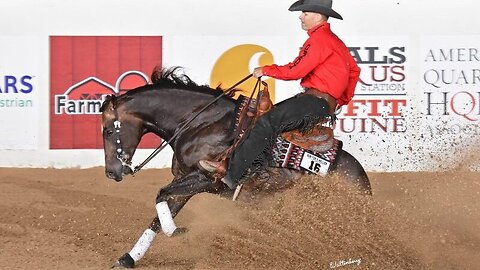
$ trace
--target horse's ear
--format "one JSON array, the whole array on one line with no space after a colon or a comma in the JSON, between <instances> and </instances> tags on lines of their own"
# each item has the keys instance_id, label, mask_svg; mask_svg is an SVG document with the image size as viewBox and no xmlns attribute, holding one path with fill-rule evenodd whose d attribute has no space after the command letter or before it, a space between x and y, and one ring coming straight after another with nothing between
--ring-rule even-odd
<instances>
[{"instance_id":1,"label":"horse's ear","mask_svg":"<svg viewBox=\"0 0 480 270\"><path fill-rule=\"evenodd\" d=\"M105 99L100 109L100 112L104 112L107 108L109 104L115 100L116 96L114 95L107 95L105 98Z\"/></svg>"},{"instance_id":2,"label":"horse's ear","mask_svg":"<svg viewBox=\"0 0 480 270\"><path fill-rule=\"evenodd\" d=\"M152 72L151 77L151 82L154 84L156 84L162 81L163 79L163 70L161 66L160 65L156 65L158 66L155 66Z\"/></svg>"}]
</instances>

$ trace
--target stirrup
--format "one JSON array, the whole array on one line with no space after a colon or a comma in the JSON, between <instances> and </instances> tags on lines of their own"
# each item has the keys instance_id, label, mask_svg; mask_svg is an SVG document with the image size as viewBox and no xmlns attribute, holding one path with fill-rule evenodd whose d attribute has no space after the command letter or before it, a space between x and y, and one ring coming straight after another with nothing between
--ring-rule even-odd
<instances>
[{"instance_id":1,"label":"stirrup","mask_svg":"<svg viewBox=\"0 0 480 270\"><path fill-rule=\"evenodd\" d=\"M239 184L236 188L236 189L232 198L232 201L236 201L236 200L238 197L243 186L243 184Z\"/></svg>"}]
</instances>

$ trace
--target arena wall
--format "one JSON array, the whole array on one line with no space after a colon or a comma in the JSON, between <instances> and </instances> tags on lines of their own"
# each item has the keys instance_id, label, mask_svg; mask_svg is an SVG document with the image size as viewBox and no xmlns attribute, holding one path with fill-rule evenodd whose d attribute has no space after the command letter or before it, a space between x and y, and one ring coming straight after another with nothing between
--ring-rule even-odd
<instances>
[{"instance_id":1,"label":"arena wall","mask_svg":"<svg viewBox=\"0 0 480 270\"><path fill-rule=\"evenodd\" d=\"M307 35L300 28L298 14L287 11L291 1L281 0L253 1L212 0L142 1L112 0L93 1L51 0L44 1L23 0L19 1L1 1L0 32L0 167L51 167L58 168L103 166L103 152L98 136L100 127L98 113L66 108L65 101L81 104L98 101L102 95L122 91L147 76L156 62L165 66L183 66L187 74L200 84L229 86L259 65L273 62L281 64L294 58ZM343 21L331 19L332 28L347 44L362 70L361 79L354 100L339 112L336 130L337 137L344 142L344 148L351 153L370 171L419 171L458 168L479 168L478 158L480 126L480 23L477 12L480 5L477 1L467 0L457 2L432 0L412 1L369 0L357 1L335 0L333 8L345 17ZM277 102L299 92L298 82L284 82L267 79ZM150 163L147 167L169 167L172 153L169 149ZM154 138L135 154L134 164L143 160L154 148Z\"/></svg>"}]
</instances>

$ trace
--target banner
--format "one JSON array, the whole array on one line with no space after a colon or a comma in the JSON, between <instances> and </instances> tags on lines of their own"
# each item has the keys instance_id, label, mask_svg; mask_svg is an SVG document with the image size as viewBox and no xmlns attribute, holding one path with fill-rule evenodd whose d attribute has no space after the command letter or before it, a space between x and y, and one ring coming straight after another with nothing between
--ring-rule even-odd
<instances>
[{"instance_id":1,"label":"banner","mask_svg":"<svg viewBox=\"0 0 480 270\"><path fill-rule=\"evenodd\" d=\"M39 123L38 80L39 66L39 59L40 55L39 51L40 43L38 38L17 36L13 37L7 36L0 36L0 114L2 118L0 126L0 149L27 150L38 148Z\"/></svg>"},{"instance_id":2,"label":"banner","mask_svg":"<svg viewBox=\"0 0 480 270\"><path fill-rule=\"evenodd\" d=\"M338 114L335 131L336 136L344 142L345 149L363 161L367 156L369 164L375 164L376 169L385 170L396 168L405 169L411 165L409 158L411 147L409 139L413 131L410 123L412 116L411 94L413 90L410 85L409 70L410 64L408 38L404 36L355 36L344 40L361 70L360 78L356 88L354 97L350 103L342 107ZM393 162L393 156L400 162Z\"/></svg>"},{"instance_id":3,"label":"banner","mask_svg":"<svg viewBox=\"0 0 480 270\"><path fill-rule=\"evenodd\" d=\"M423 146L434 159L438 161L442 167L449 167L454 160L461 160L475 153L475 162L478 166L478 154L471 150L477 148L480 141L480 43L480 36L429 36L423 38L419 55L422 63L420 72L421 90L418 94L420 111L422 115L421 130Z\"/></svg>"},{"instance_id":4,"label":"banner","mask_svg":"<svg viewBox=\"0 0 480 270\"><path fill-rule=\"evenodd\" d=\"M148 83L150 75L155 66L162 64L162 37L112 36L104 37L84 36L80 37L70 36L51 36L50 41L50 55L51 59L50 76L50 149L94 149L103 148L103 141L101 131L101 116L100 107L106 95L121 94L125 91ZM143 138L139 148L156 148L161 140L151 134Z\"/></svg>"},{"instance_id":5,"label":"banner","mask_svg":"<svg viewBox=\"0 0 480 270\"><path fill-rule=\"evenodd\" d=\"M287 37L269 36L169 36L164 45L165 50L164 63L168 66L183 66L186 74L199 84L206 84L213 88L219 87L227 89L251 73L255 67L276 63L287 63L295 58L298 54L298 47L292 46L294 43ZM299 83L280 81L265 77L263 78L268 84L271 97L274 102L278 102L299 92ZM242 95L249 96L255 85L256 79L252 78L236 88L243 90Z\"/></svg>"}]
</instances>

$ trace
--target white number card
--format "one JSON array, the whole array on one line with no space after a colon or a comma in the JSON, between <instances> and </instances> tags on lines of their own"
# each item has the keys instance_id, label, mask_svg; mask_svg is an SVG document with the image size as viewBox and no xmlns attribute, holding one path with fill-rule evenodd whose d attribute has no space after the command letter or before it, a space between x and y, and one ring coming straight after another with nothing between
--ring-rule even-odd
<instances>
[{"instance_id":1,"label":"white number card","mask_svg":"<svg viewBox=\"0 0 480 270\"><path fill-rule=\"evenodd\" d=\"M319 157L314 155L307 152L304 152L300 166L301 167L309 171L319 175L323 176L327 175L331 163L322 158Z\"/></svg>"}]
</instances>

